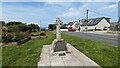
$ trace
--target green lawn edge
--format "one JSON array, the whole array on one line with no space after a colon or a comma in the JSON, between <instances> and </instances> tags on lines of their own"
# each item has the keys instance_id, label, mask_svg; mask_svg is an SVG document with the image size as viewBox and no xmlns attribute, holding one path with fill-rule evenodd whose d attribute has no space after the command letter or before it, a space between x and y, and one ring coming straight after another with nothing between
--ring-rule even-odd
<instances>
[{"instance_id":1,"label":"green lawn edge","mask_svg":"<svg viewBox=\"0 0 120 68\"><path fill-rule=\"evenodd\" d=\"M118 57L119 53L119 48L117 47L112 46L98 42L90 41L92 40L84 39L79 37L73 36L66 34L62 34L62 36L66 42L67 41L69 43L77 49L83 53L98 64L103 67L106 68L110 66L114 67L118 66L118 65L119 61L118 63L119 55Z\"/></svg>"},{"instance_id":2,"label":"green lawn edge","mask_svg":"<svg viewBox=\"0 0 120 68\"><path fill-rule=\"evenodd\" d=\"M55 36L56 35L51 32L47 32L48 38L44 39L38 39L40 38L30 40L27 42L19 46L6 46L2 47L2 65L5 66L34 66L36 67L37 65L38 60L39 62L40 56L40 55L43 45L50 44L51 44L55 37ZM77 37L65 34L62 34L62 38L67 42L69 43L77 49L83 53L94 61L101 66L118 66L118 54L119 52L117 47L109 46L105 44L91 41L92 40L89 40Z\"/></svg>"},{"instance_id":3,"label":"green lawn edge","mask_svg":"<svg viewBox=\"0 0 120 68\"><path fill-rule=\"evenodd\" d=\"M39 62L41 52L43 45L51 44L53 40L55 37L52 33L48 32L47 31L47 35L50 37L44 39L36 38L37 39L32 39L25 43L21 45L15 46L3 46L2 49L2 58L3 56L2 61L2 66L10 66L8 67L15 66L19 66L26 67L24 66L29 66L33 67L31 66L36 67L37 65L38 60Z\"/></svg>"}]
</instances>

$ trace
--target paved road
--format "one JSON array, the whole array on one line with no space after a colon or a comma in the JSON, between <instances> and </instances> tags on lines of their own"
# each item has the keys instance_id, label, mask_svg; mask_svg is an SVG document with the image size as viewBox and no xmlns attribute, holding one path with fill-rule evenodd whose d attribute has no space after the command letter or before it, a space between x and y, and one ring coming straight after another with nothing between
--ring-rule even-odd
<instances>
[{"instance_id":1,"label":"paved road","mask_svg":"<svg viewBox=\"0 0 120 68\"><path fill-rule=\"evenodd\" d=\"M61 32L63 33L71 35L76 36L83 38L92 40L93 41L100 42L114 46L118 47L118 35L114 35L102 34L89 33L81 32Z\"/></svg>"}]
</instances>

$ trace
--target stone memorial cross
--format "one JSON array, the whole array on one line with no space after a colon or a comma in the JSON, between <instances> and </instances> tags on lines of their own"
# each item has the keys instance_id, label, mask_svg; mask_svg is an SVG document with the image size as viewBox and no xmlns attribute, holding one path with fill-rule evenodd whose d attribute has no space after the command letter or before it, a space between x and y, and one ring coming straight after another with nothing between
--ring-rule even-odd
<instances>
[{"instance_id":1,"label":"stone memorial cross","mask_svg":"<svg viewBox=\"0 0 120 68\"><path fill-rule=\"evenodd\" d=\"M57 27L56 32L56 39L57 41L61 41L61 37L60 24L62 23L60 19L58 18L57 18L55 23L56 25L56 29Z\"/></svg>"},{"instance_id":2,"label":"stone memorial cross","mask_svg":"<svg viewBox=\"0 0 120 68\"><path fill-rule=\"evenodd\" d=\"M61 37L60 24L62 24L62 20L61 22L60 18L56 18L56 23L55 21L56 27L56 39L53 40L51 49L53 53L54 52L67 51L66 43L67 44L62 38L61 40Z\"/></svg>"}]
</instances>

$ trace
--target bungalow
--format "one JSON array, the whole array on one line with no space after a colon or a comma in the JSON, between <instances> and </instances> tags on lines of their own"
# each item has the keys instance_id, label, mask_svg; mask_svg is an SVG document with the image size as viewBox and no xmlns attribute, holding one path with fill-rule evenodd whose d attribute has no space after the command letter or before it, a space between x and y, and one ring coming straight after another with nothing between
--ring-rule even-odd
<instances>
[{"instance_id":1,"label":"bungalow","mask_svg":"<svg viewBox=\"0 0 120 68\"><path fill-rule=\"evenodd\" d=\"M96 18L88 19L88 23L87 24L85 19L82 19L81 21L82 25L80 25L80 30L84 31L85 30L102 30L106 29L107 30L110 26L110 18L102 17L98 17L100 18Z\"/></svg>"},{"instance_id":2,"label":"bungalow","mask_svg":"<svg viewBox=\"0 0 120 68\"><path fill-rule=\"evenodd\" d=\"M67 29L68 28L72 26L73 24L73 22L68 22L70 23L66 24Z\"/></svg>"},{"instance_id":3,"label":"bungalow","mask_svg":"<svg viewBox=\"0 0 120 68\"><path fill-rule=\"evenodd\" d=\"M74 22L69 22L66 26L67 28L71 27L77 29L78 29L80 25L79 21L72 21Z\"/></svg>"},{"instance_id":4,"label":"bungalow","mask_svg":"<svg viewBox=\"0 0 120 68\"><path fill-rule=\"evenodd\" d=\"M76 21L70 22L66 25L67 28L71 27L76 29L80 29L80 31L89 30L106 30L110 28L110 18L102 17L98 17L100 18L92 18L87 20L85 19L80 20ZM87 21L87 22L86 23L86 21Z\"/></svg>"}]
</instances>

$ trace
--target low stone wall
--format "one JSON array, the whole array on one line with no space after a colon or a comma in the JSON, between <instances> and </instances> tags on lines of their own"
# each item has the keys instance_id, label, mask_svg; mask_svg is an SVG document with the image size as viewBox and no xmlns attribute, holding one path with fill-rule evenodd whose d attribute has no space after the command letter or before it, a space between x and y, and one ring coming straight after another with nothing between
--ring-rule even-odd
<instances>
[{"instance_id":1,"label":"low stone wall","mask_svg":"<svg viewBox=\"0 0 120 68\"><path fill-rule=\"evenodd\" d=\"M35 39L41 37L39 36L31 36L31 39Z\"/></svg>"},{"instance_id":2,"label":"low stone wall","mask_svg":"<svg viewBox=\"0 0 120 68\"><path fill-rule=\"evenodd\" d=\"M32 38L30 37L26 38L25 38L17 42L18 45L22 44L30 40Z\"/></svg>"},{"instance_id":3,"label":"low stone wall","mask_svg":"<svg viewBox=\"0 0 120 68\"><path fill-rule=\"evenodd\" d=\"M8 46L16 46L17 44L17 42L15 42L3 43L1 41L0 46L5 46L3 45Z\"/></svg>"},{"instance_id":4,"label":"low stone wall","mask_svg":"<svg viewBox=\"0 0 120 68\"><path fill-rule=\"evenodd\" d=\"M30 38L25 38L17 42L12 42L6 43L0 42L0 46L5 46L3 45L12 46L20 45L30 40L32 38L28 37Z\"/></svg>"},{"instance_id":5,"label":"low stone wall","mask_svg":"<svg viewBox=\"0 0 120 68\"><path fill-rule=\"evenodd\" d=\"M60 29L60 31L68 31L68 29Z\"/></svg>"}]
</instances>

